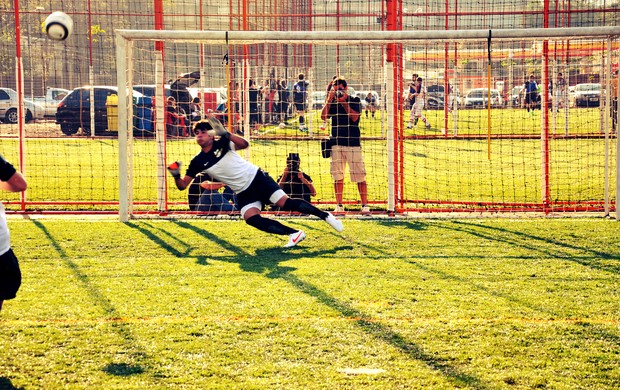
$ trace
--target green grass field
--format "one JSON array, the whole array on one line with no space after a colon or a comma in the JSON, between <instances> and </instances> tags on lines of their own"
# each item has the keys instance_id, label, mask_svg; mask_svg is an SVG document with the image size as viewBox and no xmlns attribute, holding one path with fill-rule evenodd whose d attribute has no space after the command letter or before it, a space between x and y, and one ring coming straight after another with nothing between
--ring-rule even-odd
<instances>
[{"instance_id":1,"label":"green grass field","mask_svg":"<svg viewBox=\"0 0 620 390\"><path fill-rule=\"evenodd\" d=\"M147 388L330 389L466 388L477 389L585 388L604 389L620 388L620 243L620 223L604 219L473 219L345 220L345 231L340 235L319 220L293 218L284 222L305 229L309 237L295 249L283 250L284 238L256 231L239 221L137 221L124 224L111 220L46 219L9 219L13 246L22 266L23 284L16 300L6 301L0 316L0 388L143 389Z\"/></svg>"}]
</instances>

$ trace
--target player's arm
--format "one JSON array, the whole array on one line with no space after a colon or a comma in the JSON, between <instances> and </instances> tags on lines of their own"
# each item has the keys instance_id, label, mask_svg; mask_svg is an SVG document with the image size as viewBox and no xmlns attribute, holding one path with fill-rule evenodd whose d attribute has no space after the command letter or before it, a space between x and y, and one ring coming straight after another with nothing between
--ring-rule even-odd
<instances>
[{"instance_id":1,"label":"player's arm","mask_svg":"<svg viewBox=\"0 0 620 390\"><path fill-rule=\"evenodd\" d=\"M244 138L238 135L232 133L228 133L228 139L235 145L235 149L237 150L241 150L246 148L249 146L249 142Z\"/></svg>"},{"instance_id":2,"label":"player's arm","mask_svg":"<svg viewBox=\"0 0 620 390\"><path fill-rule=\"evenodd\" d=\"M182 178L180 172L182 163L180 161L176 161L171 163L167 168L170 173L173 177L175 182L176 187L180 190L185 190L189 186L193 179L193 177L186 175Z\"/></svg>"},{"instance_id":3,"label":"player's arm","mask_svg":"<svg viewBox=\"0 0 620 390\"><path fill-rule=\"evenodd\" d=\"M230 132L226 129L224 127L221 122L211 115L207 117L207 121L211 124L212 130L209 130L210 135L222 137L227 139L235 145L235 150L241 150L246 148L249 146L249 142L242 137Z\"/></svg>"},{"instance_id":4,"label":"player's arm","mask_svg":"<svg viewBox=\"0 0 620 390\"><path fill-rule=\"evenodd\" d=\"M331 108L331 104L334 104L336 101L335 88L331 88L329 91L328 96L327 94L326 102L323 107L321 113L321 118L324 122L329 117L329 113Z\"/></svg>"},{"instance_id":5,"label":"player's arm","mask_svg":"<svg viewBox=\"0 0 620 390\"><path fill-rule=\"evenodd\" d=\"M342 97L338 98L337 101L343 108L346 112L349 117L353 122L357 122L359 120L360 114L360 113L352 108L348 101L348 96L345 92Z\"/></svg>"},{"instance_id":6,"label":"player's arm","mask_svg":"<svg viewBox=\"0 0 620 390\"><path fill-rule=\"evenodd\" d=\"M302 183L307 187L308 191L312 197L316 196L317 193L315 188L311 180L308 180L304 174L300 171L298 176Z\"/></svg>"},{"instance_id":7,"label":"player's arm","mask_svg":"<svg viewBox=\"0 0 620 390\"><path fill-rule=\"evenodd\" d=\"M23 175L15 169L13 165L4 159L4 157L0 155L0 189L11 192L20 192L25 191L27 187L27 183Z\"/></svg>"},{"instance_id":8,"label":"player's arm","mask_svg":"<svg viewBox=\"0 0 620 390\"><path fill-rule=\"evenodd\" d=\"M11 192L21 192L27 190L27 183L23 175L20 172L16 171L7 181L0 181L0 189Z\"/></svg>"}]
</instances>

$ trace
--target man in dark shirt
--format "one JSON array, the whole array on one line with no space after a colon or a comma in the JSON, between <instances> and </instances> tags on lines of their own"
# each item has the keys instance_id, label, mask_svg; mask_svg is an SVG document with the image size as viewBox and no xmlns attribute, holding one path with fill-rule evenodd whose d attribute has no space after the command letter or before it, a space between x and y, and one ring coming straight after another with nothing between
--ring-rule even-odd
<instances>
[{"instance_id":1,"label":"man in dark shirt","mask_svg":"<svg viewBox=\"0 0 620 390\"><path fill-rule=\"evenodd\" d=\"M343 200L344 178L345 166L349 164L350 179L357 184L362 204L362 213L368 213L366 173L363 158L360 140L361 135L359 125L361 109L361 102L359 97L352 97L347 94L347 83L345 78L339 77L333 81L333 87L329 92L326 103L321 112L321 117L324 121L329 117L332 121L332 135L333 139L331 157L330 171L334 180L334 186L337 205L335 211L344 212Z\"/></svg>"},{"instance_id":2,"label":"man in dark shirt","mask_svg":"<svg viewBox=\"0 0 620 390\"><path fill-rule=\"evenodd\" d=\"M294 199L302 199L310 203L312 196L316 196L316 190L309 175L301 171L300 166L300 159L298 153L290 153L287 159L286 169L278 179L278 183L281 189L290 197Z\"/></svg>"}]
</instances>

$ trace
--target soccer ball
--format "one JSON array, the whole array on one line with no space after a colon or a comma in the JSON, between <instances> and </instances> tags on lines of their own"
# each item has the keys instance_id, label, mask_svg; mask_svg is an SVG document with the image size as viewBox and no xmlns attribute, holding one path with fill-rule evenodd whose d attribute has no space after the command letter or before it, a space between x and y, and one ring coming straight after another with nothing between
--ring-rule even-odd
<instances>
[{"instance_id":1,"label":"soccer ball","mask_svg":"<svg viewBox=\"0 0 620 390\"><path fill-rule=\"evenodd\" d=\"M52 13L45 19L43 29L44 31L50 39L61 41L66 39L72 33L73 27L73 21L71 17L63 12L57 11Z\"/></svg>"},{"instance_id":2,"label":"soccer ball","mask_svg":"<svg viewBox=\"0 0 620 390\"><path fill-rule=\"evenodd\" d=\"M284 129L286 126L286 124L282 122L283 123L279 123L279 127L280 129Z\"/></svg>"}]
</instances>

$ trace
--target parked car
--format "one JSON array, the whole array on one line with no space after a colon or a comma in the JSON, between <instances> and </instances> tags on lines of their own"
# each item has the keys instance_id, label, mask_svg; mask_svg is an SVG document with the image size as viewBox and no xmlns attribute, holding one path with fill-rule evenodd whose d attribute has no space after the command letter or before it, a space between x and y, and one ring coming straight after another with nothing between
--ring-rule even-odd
<instances>
[{"instance_id":1,"label":"parked car","mask_svg":"<svg viewBox=\"0 0 620 390\"><path fill-rule=\"evenodd\" d=\"M597 107L600 105L601 95L601 83L584 83L582 84L576 84L574 91L574 105L577 107Z\"/></svg>"},{"instance_id":2,"label":"parked car","mask_svg":"<svg viewBox=\"0 0 620 390\"><path fill-rule=\"evenodd\" d=\"M60 125L63 134L68 135L75 134L80 128L86 133L90 133L91 120L90 115L90 94L91 88L94 88L94 108L95 134L105 134L108 129L108 108L105 104L109 95L118 95L118 90L116 86L85 86L76 88L67 95L58 105L56 113L56 123ZM133 95L135 99L144 96L140 93L134 90Z\"/></svg>"},{"instance_id":3,"label":"parked car","mask_svg":"<svg viewBox=\"0 0 620 390\"><path fill-rule=\"evenodd\" d=\"M484 108L488 106L488 98L489 90L486 88L476 88L469 91L466 96L465 101L465 106L469 108L476 107ZM491 89L491 107L502 107L502 97L497 89Z\"/></svg>"},{"instance_id":4,"label":"parked car","mask_svg":"<svg viewBox=\"0 0 620 390\"><path fill-rule=\"evenodd\" d=\"M41 104L44 108L44 117L53 117L55 116L58 104L70 91L66 89L60 88L56 88L48 87L46 91L46 95L32 98L31 100L36 103Z\"/></svg>"},{"instance_id":5,"label":"parked car","mask_svg":"<svg viewBox=\"0 0 620 390\"><path fill-rule=\"evenodd\" d=\"M11 124L15 124L19 122L18 110L19 104L18 94L15 90L7 88L0 88L0 120ZM24 99L25 121L29 122L33 120L41 119L44 117L45 109L43 106L28 99Z\"/></svg>"},{"instance_id":6,"label":"parked car","mask_svg":"<svg viewBox=\"0 0 620 390\"><path fill-rule=\"evenodd\" d=\"M430 97L437 97L442 99L444 98L445 88L443 85L439 85L435 84L436 85L431 85L427 87L427 98Z\"/></svg>"},{"instance_id":7,"label":"parked car","mask_svg":"<svg viewBox=\"0 0 620 390\"><path fill-rule=\"evenodd\" d=\"M575 86L570 86L568 87L569 95L569 102L570 106L574 107L575 103L575 98L574 100L575 92Z\"/></svg>"},{"instance_id":8,"label":"parked car","mask_svg":"<svg viewBox=\"0 0 620 390\"><path fill-rule=\"evenodd\" d=\"M325 103L326 97L327 96L326 91L315 91L310 94L310 100L311 108L314 109L322 109Z\"/></svg>"}]
</instances>

